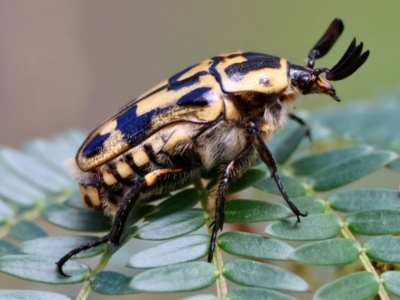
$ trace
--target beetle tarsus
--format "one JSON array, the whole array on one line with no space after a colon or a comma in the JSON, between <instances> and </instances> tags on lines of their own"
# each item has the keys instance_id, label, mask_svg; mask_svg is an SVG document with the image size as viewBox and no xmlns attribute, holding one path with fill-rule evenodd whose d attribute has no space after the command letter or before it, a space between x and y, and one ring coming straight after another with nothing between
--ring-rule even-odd
<instances>
[{"instance_id":1,"label":"beetle tarsus","mask_svg":"<svg viewBox=\"0 0 400 300\"><path fill-rule=\"evenodd\" d=\"M108 234L104 236L103 236L98 239L94 241L89 242L78 247L70 251L69 253L64 256L57 262L56 263L58 271L62 276L67 277L72 277L63 271L63 267L66 262L71 258L81 252L97 246L103 243L105 243L109 241L109 234Z\"/></svg>"}]
</instances>

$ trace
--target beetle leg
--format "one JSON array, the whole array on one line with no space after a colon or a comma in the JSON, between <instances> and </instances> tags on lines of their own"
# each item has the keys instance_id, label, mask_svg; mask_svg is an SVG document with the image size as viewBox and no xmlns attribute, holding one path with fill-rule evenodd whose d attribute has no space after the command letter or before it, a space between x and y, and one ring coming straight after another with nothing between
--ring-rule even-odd
<instances>
[{"instance_id":1,"label":"beetle leg","mask_svg":"<svg viewBox=\"0 0 400 300\"><path fill-rule=\"evenodd\" d=\"M62 269L64 264L72 257L77 254L81 252L97 246L103 243L110 242L108 241L114 242L115 246L119 242L125 222L129 214L137 200L141 191L145 185L145 180L141 177L137 184L134 185L124 196L118 207L115 219L111 230L108 234L103 236L96 240L82 245L72 250L67 254L60 259L57 263L57 267L60 274L66 277L71 277L64 273Z\"/></svg>"},{"instance_id":2,"label":"beetle leg","mask_svg":"<svg viewBox=\"0 0 400 300\"><path fill-rule=\"evenodd\" d=\"M109 241L115 244L115 247L119 243L125 223L129 215L137 201L141 192L145 186L145 177L139 179L137 183L133 185L133 186L124 196L122 200L119 204L114 220L111 230L109 233Z\"/></svg>"},{"instance_id":3,"label":"beetle leg","mask_svg":"<svg viewBox=\"0 0 400 300\"><path fill-rule=\"evenodd\" d=\"M252 121L248 125L248 130L251 135L252 143L255 148L260 156L261 160L266 164L270 172L272 178L274 179L281 194L297 218L298 222L300 222L300 216L306 217L308 213L301 213L299 210L291 200L284 189L283 185L277 173L277 168L275 160L272 154L261 138L257 132L256 126Z\"/></svg>"},{"instance_id":4,"label":"beetle leg","mask_svg":"<svg viewBox=\"0 0 400 300\"><path fill-rule=\"evenodd\" d=\"M69 275L65 274L62 269L64 264L73 256L81 252L97 246L103 243L111 242L116 245L119 243L124 227L126 221L129 215L137 201L141 192L148 188L150 188L157 184L159 180L162 180L172 174L179 177L186 170L178 169L159 169L161 170L156 170L142 177L134 184L132 188L127 191L119 205L116 214L112 227L109 233L94 241L82 245L72 250L64 256L56 263L59 273L65 277L69 277Z\"/></svg>"},{"instance_id":5,"label":"beetle leg","mask_svg":"<svg viewBox=\"0 0 400 300\"><path fill-rule=\"evenodd\" d=\"M301 118L289 112L288 117L296 122L300 125L306 130L305 135L309 140L311 144L313 142L311 132L309 127L307 123Z\"/></svg>"},{"instance_id":6,"label":"beetle leg","mask_svg":"<svg viewBox=\"0 0 400 300\"><path fill-rule=\"evenodd\" d=\"M66 277L70 277L70 275L65 274L62 268L65 263L72 257L77 254L81 252L97 246L101 244L109 241L109 234L107 234L94 241L89 242L78 247L72 250L67 254L60 259L56 264L58 269L58 271L62 276Z\"/></svg>"},{"instance_id":7,"label":"beetle leg","mask_svg":"<svg viewBox=\"0 0 400 300\"><path fill-rule=\"evenodd\" d=\"M215 219L213 223L214 226L212 232L211 238L208 258L208 262L212 261L215 248L216 239L218 231L223 229L224 220L225 214L225 209L226 197L230 181L238 174L241 174L244 170L249 164L253 157L254 151L252 144L249 144L245 149L228 164L218 186L216 197Z\"/></svg>"}]
</instances>

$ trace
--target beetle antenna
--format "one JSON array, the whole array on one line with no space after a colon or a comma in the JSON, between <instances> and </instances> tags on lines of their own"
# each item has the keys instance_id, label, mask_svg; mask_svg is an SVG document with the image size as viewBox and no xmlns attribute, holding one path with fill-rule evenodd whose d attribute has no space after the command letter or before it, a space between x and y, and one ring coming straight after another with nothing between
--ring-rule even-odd
<instances>
[{"instance_id":1,"label":"beetle antenna","mask_svg":"<svg viewBox=\"0 0 400 300\"><path fill-rule=\"evenodd\" d=\"M309 52L308 57L307 67L313 69L314 67L315 60L321 58L327 54L340 36L344 29L343 23L340 19L336 18L331 22L329 26L325 32L322 36Z\"/></svg>"},{"instance_id":2,"label":"beetle antenna","mask_svg":"<svg viewBox=\"0 0 400 300\"><path fill-rule=\"evenodd\" d=\"M325 68L320 68L314 69L312 73L317 76L322 73L326 73L326 79L332 81L336 81L344 79L351 75L359 68L363 65L369 56L370 51L368 50L361 54L363 47L363 43L361 42L357 46L355 37L342 57L331 69Z\"/></svg>"},{"instance_id":3,"label":"beetle antenna","mask_svg":"<svg viewBox=\"0 0 400 300\"><path fill-rule=\"evenodd\" d=\"M348 77L354 73L357 69L363 65L369 56L370 51L368 50L362 53L363 48L363 44L362 42L356 45L356 39L354 38L347 50L338 63L335 64L333 68L326 72L326 79L331 81L335 81L344 79Z\"/></svg>"}]
</instances>

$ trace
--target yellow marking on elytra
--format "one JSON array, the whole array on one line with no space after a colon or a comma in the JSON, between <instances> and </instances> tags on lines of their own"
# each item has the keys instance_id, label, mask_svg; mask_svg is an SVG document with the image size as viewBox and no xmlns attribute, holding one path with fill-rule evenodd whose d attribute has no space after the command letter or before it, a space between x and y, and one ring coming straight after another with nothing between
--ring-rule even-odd
<instances>
[{"instance_id":1,"label":"yellow marking on elytra","mask_svg":"<svg viewBox=\"0 0 400 300\"><path fill-rule=\"evenodd\" d=\"M103 135L111 133L117 126L117 121L115 120L109 120L111 121L107 122L100 128L99 133L101 135Z\"/></svg>"},{"instance_id":2,"label":"yellow marking on elytra","mask_svg":"<svg viewBox=\"0 0 400 300\"><path fill-rule=\"evenodd\" d=\"M132 157L134 162L137 167L141 167L141 166L145 165L150 162L150 160L147 154L143 149L139 148L135 151L132 151Z\"/></svg>"},{"instance_id":3,"label":"yellow marking on elytra","mask_svg":"<svg viewBox=\"0 0 400 300\"><path fill-rule=\"evenodd\" d=\"M86 158L82 155L82 149L85 149L86 145L92 141L89 137L86 142L82 147L80 151L77 156L77 161L76 159L78 165L83 171L87 171L100 165L115 157L129 149L129 145L124 139L123 133L119 130L113 130L108 138L104 141L102 149L99 153L92 157Z\"/></svg>"},{"instance_id":4,"label":"yellow marking on elytra","mask_svg":"<svg viewBox=\"0 0 400 300\"><path fill-rule=\"evenodd\" d=\"M105 170L102 172L102 176L104 183L105 183L109 186L110 186L117 183L118 182L114 176L109 171Z\"/></svg>"},{"instance_id":5,"label":"yellow marking on elytra","mask_svg":"<svg viewBox=\"0 0 400 300\"><path fill-rule=\"evenodd\" d=\"M117 162L116 164L116 168L118 173L122 178L126 178L131 175L135 173L134 172L126 162Z\"/></svg>"},{"instance_id":6,"label":"yellow marking on elytra","mask_svg":"<svg viewBox=\"0 0 400 300\"><path fill-rule=\"evenodd\" d=\"M101 206L101 202L97 188L91 187L87 187L80 185L79 186L80 194L82 203L87 207L91 209L95 209Z\"/></svg>"},{"instance_id":7,"label":"yellow marking on elytra","mask_svg":"<svg viewBox=\"0 0 400 300\"><path fill-rule=\"evenodd\" d=\"M180 172L183 169L160 169L162 170L157 170L150 173L144 176L147 186L151 186L155 184L157 179L161 176L167 174L171 173L171 174Z\"/></svg>"},{"instance_id":8,"label":"yellow marking on elytra","mask_svg":"<svg viewBox=\"0 0 400 300\"><path fill-rule=\"evenodd\" d=\"M209 59L209 60L204 61L195 66L194 66L189 70L180 76L177 81L180 81L188 78L200 72L204 71L208 71L210 64L211 66L212 60Z\"/></svg>"},{"instance_id":9,"label":"yellow marking on elytra","mask_svg":"<svg viewBox=\"0 0 400 300\"><path fill-rule=\"evenodd\" d=\"M177 90L167 90L167 88L163 89L156 93L136 103L136 107L137 105L136 112L137 116L145 114L158 109L175 106L179 98L199 87L208 87L212 88L218 85L214 76L210 74L201 76L197 82L185 87L183 87Z\"/></svg>"},{"instance_id":10,"label":"yellow marking on elytra","mask_svg":"<svg viewBox=\"0 0 400 300\"><path fill-rule=\"evenodd\" d=\"M162 87L167 85L168 84L168 80L165 80L161 82L160 83L153 87L148 91L142 94L138 97L136 98L135 102L138 101L140 101L145 98L150 94L156 90Z\"/></svg>"}]
</instances>

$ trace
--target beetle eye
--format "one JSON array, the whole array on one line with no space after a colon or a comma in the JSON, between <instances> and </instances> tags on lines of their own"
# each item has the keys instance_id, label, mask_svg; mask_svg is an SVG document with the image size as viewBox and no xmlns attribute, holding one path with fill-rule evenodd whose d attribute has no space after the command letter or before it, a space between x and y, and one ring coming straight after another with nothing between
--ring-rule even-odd
<instances>
[{"instance_id":1,"label":"beetle eye","mask_svg":"<svg viewBox=\"0 0 400 300\"><path fill-rule=\"evenodd\" d=\"M298 78L298 87L302 90L309 90L311 89L313 85L313 81L311 80L311 76L308 74L301 74Z\"/></svg>"}]
</instances>

